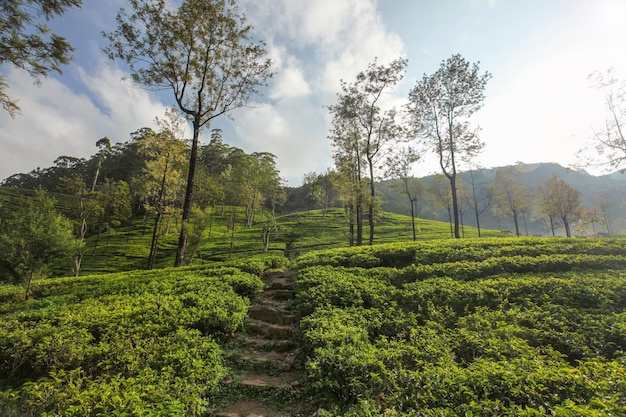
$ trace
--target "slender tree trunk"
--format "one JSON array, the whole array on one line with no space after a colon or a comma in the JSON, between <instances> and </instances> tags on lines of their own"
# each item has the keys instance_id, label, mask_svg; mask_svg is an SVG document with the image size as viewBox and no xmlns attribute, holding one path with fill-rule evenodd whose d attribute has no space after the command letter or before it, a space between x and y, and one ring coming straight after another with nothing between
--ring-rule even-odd
<instances>
[{"instance_id":1,"label":"slender tree trunk","mask_svg":"<svg viewBox=\"0 0 626 417\"><path fill-rule=\"evenodd\" d=\"M363 242L363 212L362 214L363 209L361 200L359 197L359 200L356 206L356 226L357 230L356 235L356 246L362 246Z\"/></svg>"},{"instance_id":2,"label":"slender tree trunk","mask_svg":"<svg viewBox=\"0 0 626 417\"><path fill-rule=\"evenodd\" d=\"M31 270L29 274L29 278L28 279L26 288L25 292L25 296L24 300L27 301L30 297L31 296L30 291L32 280L34 272Z\"/></svg>"},{"instance_id":3,"label":"slender tree trunk","mask_svg":"<svg viewBox=\"0 0 626 417\"><path fill-rule=\"evenodd\" d=\"M517 212L518 211L514 210L512 211L513 215L514 224L516 232L516 236L518 236L519 237L521 235L519 229L518 217Z\"/></svg>"},{"instance_id":4,"label":"slender tree trunk","mask_svg":"<svg viewBox=\"0 0 626 417\"><path fill-rule=\"evenodd\" d=\"M189 168L188 177L185 195L182 212L182 216L180 233L175 262L174 265L176 267L184 265L186 252L188 243L188 225L191 214L193 190L198 153L198 147L200 127L200 115L195 113L193 123L193 137L189 163Z\"/></svg>"},{"instance_id":5,"label":"slender tree trunk","mask_svg":"<svg viewBox=\"0 0 626 417\"><path fill-rule=\"evenodd\" d=\"M452 209L454 216L454 238L460 238L460 232L459 227L460 223L459 212L458 197L456 187L456 173L454 173L449 177L450 181L452 200Z\"/></svg>"},{"instance_id":6,"label":"slender tree trunk","mask_svg":"<svg viewBox=\"0 0 626 417\"><path fill-rule=\"evenodd\" d=\"M411 217L412 227L413 241L416 241L416 235L415 216L415 200L411 199L410 198L411 208Z\"/></svg>"},{"instance_id":7,"label":"slender tree trunk","mask_svg":"<svg viewBox=\"0 0 626 417\"><path fill-rule=\"evenodd\" d=\"M374 215L375 193L375 185L373 175L373 162L369 159L370 179L370 191L369 214L369 227L370 231L369 236L369 245L373 245L374 241L374 236L375 220Z\"/></svg>"},{"instance_id":8,"label":"slender tree trunk","mask_svg":"<svg viewBox=\"0 0 626 417\"><path fill-rule=\"evenodd\" d=\"M152 237L150 250L147 268L149 270L154 268L158 244L158 240L159 236L158 229L162 219L162 212L161 208L159 208L156 215L154 225Z\"/></svg>"},{"instance_id":9,"label":"slender tree trunk","mask_svg":"<svg viewBox=\"0 0 626 417\"><path fill-rule=\"evenodd\" d=\"M564 225L566 236L567 238L571 237L571 232L569 222L567 216L564 216L560 219L562 219Z\"/></svg>"},{"instance_id":10,"label":"slender tree trunk","mask_svg":"<svg viewBox=\"0 0 626 417\"><path fill-rule=\"evenodd\" d=\"M552 215L549 215L550 226L553 238L554 237L556 236L555 231L554 220Z\"/></svg>"},{"instance_id":11,"label":"slender tree trunk","mask_svg":"<svg viewBox=\"0 0 626 417\"><path fill-rule=\"evenodd\" d=\"M479 217L480 217L477 209L474 210L477 225L478 237L481 237L481 233L480 222Z\"/></svg>"},{"instance_id":12,"label":"slender tree trunk","mask_svg":"<svg viewBox=\"0 0 626 417\"><path fill-rule=\"evenodd\" d=\"M465 238L464 225L463 217L463 213L462 210L459 210L459 217L460 223L461 235L464 239Z\"/></svg>"},{"instance_id":13,"label":"slender tree trunk","mask_svg":"<svg viewBox=\"0 0 626 417\"><path fill-rule=\"evenodd\" d=\"M75 256L74 261L74 275L76 278L79 274L81 266L84 248L83 249L87 227L83 202L81 198L80 206L81 208L81 216L80 238L77 244Z\"/></svg>"}]
</instances>

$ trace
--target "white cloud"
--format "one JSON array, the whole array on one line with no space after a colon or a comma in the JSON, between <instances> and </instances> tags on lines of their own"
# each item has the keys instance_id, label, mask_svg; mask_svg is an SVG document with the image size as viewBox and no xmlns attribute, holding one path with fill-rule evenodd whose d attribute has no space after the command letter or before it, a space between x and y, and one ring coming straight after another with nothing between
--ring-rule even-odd
<instances>
[{"instance_id":1,"label":"white cloud","mask_svg":"<svg viewBox=\"0 0 626 417\"><path fill-rule=\"evenodd\" d=\"M96 152L95 141L106 135L114 142L127 140L130 133L144 126L153 127L154 116L163 116L166 107L147 92L121 82L122 72L109 66L101 65L96 73L88 73L81 68L77 68L83 85L75 90L83 89L84 93L77 92L62 83L65 79L46 78L39 87L32 84L32 79L24 71L9 71L7 78L11 87L10 94L18 99L23 113L12 120L5 112L0 112L0 180L18 172L27 172L38 167L50 167L58 156L64 155L88 158Z\"/></svg>"},{"instance_id":2,"label":"white cloud","mask_svg":"<svg viewBox=\"0 0 626 417\"><path fill-rule=\"evenodd\" d=\"M288 64L286 66L280 69L273 83L273 88L269 95L272 100L293 99L297 98L302 99L311 93L311 89L308 83L305 79L305 76L299 62L293 57L287 57Z\"/></svg>"},{"instance_id":3,"label":"white cloud","mask_svg":"<svg viewBox=\"0 0 626 417\"><path fill-rule=\"evenodd\" d=\"M335 95L340 89L340 79L350 82L377 57L380 63L386 63L404 54L402 39L385 28L376 8L376 1L350 0L247 0L242 3L255 29L266 42L277 71L269 96L272 102L263 104L261 108L242 111L236 115L235 130L238 137L234 145L243 147L247 151L269 151L277 155L280 171L293 187L299 185L303 174L312 171L321 172L333 164L330 154L330 144L327 138L329 127L327 112L323 106L332 104L335 100Z\"/></svg>"}]
</instances>

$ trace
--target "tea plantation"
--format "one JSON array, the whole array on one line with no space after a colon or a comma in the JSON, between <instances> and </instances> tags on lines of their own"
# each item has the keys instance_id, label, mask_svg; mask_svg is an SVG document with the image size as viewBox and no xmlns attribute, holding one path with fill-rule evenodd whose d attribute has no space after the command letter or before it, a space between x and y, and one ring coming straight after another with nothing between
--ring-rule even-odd
<instances>
[{"instance_id":1,"label":"tea plantation","mask_svg":"<svg viewBox=\"0 0 626 417\"><path fill-rule=\"evenodd\" d=\"M221 415L215 405L252 395L266 402L274 402L275 416L626 416L626 239L486 238L392 243L356 248L337 248L307 252L291 260L279 255L243 258L176 269L122 272L73 278L38 279L33 284L31 300L24 301L22 286L0 285L0 416L202 416ZM227 380L234 365L229 350L242 333L250 307L263 289L265 275L274 270L292 271L295 289L294 307L299 316L297 365L303 376L287 397L236 391ZM284 400L302 405L281 407Z\"/></svg>"},{"instance_id":2,"label":"tea plantation","mask_svg":"<svg viewBox=\"0 0 626 417\"><path fill-rule=\"evenodd\" d=\"M346 249L306 254L297 259L297 300L301 315L302 348L306 353L306 384L311 396L326 405L319 415L336 416L626 416L626 242L622 240L510 239L484 239L383 245L360 249Z\"/></svg>"}]
</instances>

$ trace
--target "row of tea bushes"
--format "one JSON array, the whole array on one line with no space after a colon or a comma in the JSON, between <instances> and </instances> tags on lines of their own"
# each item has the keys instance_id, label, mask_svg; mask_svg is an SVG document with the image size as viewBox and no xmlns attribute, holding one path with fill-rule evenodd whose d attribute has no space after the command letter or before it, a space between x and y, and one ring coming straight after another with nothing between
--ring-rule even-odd
<instances>
[{"instance_id":1,"label":"row of tea bushes","mask_svg":"<svg viewBox=\"0 0 626 417\"><path fill-rule=\"evenodd\" d=\"M20 301L21 288L2 287L0 310L0 414L4 416L40 415L45 416L157 416L204 415L207 405L205 398L215 390L226 372L223 363L221 342L228 339L242 324L250 304L250 299L262 291L263 283L258 276L232 266L222 267L215 266L126 273L37 281L33 288L34 300Z\"/></svg>"},{"instance_id":2,"label":"row of tea bushes","mask_svg":"<svg viewBox=\"0 0 626 417\"><path fill-rule=\"evenodd\" d=\"M439 240L412 242L401 242L374 246L342 248L312 252L300 256L296 261L296 266L300 269L310 266L321 265L350 267L352 266L368 268L379 267L391 267L402 268L412 265L430 265L443 263L468 262L480 262L491 258L510 257L526 257L547 256L561 254L615 255L622 256L626 253L626 241L622 239L573 239L551 238L481 238L483 239Z\"/></svg>"},{"instance_id":3,"label":"row of tea bushes","mask_svg":"<svg viewBox=\"0 0 626 417\"><path fill-rule=\"evenodd\" d=\"M623 263L626 254L624 242L617 240L527 239L486 239L470 241L439 242L445 255L437 256L434 242L365 248L362 255L355 249L332 253L313 254L299 264L301 268L296 279L297 301L302 314L301 329L303 348L306 353L307 384L311 393L326 409L321 415L458 416L595 416L626 415L626 274ZM415 262L419 255L426 253L422 259L439 260L432 265ZM370 259L365 267L353 264L356 258ZM429 269L439 272L416 276L416 271ZM457 253L474 254L463 260ZM507 240L516 250L507 249Z\"/></svg>"}]
</instances>

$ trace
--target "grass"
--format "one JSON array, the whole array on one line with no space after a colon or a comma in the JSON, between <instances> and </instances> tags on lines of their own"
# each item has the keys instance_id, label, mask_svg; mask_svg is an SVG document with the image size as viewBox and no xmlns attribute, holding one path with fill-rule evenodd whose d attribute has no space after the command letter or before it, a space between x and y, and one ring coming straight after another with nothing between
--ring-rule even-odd
<instances>
[{"instance_id":1,"label":"grass","mask_svg":"<svg viewBox=\"0 0 626 417\"><path fill-rule=\"evenodd\" d=\"M276 230L272 234L268 252L263 251L262 225L256 224L249 228L244 225L243 208L238 209L234 231L228 228L229 217L234 208L226 208L223 213L217 208L212 215L199 250L194 257L193 264L223 261L248 257L254 255L277 255L292 258L314 250L349 247L348 225L342 209L331 209L324 215L320 209L277 216ZM87 237L80 274L107 273L146 268L152 234L152 219L148 219L146 228L142 218L136 218L131 224L115 229L108 235L105 231L100 237L96 254L93 254L97 236ZM411 217L392 213L384 213L377 223L375 230L375 244L393 242L412 241ZM169 228L169 233L160 237L155 268L173 266L178 240L178 226L174 220ZM450 239L450 227L448 223L416 218L417 240ZM71 262L67 262L52 269L55 275L70 275ZM506 237L500 231L482 230L483 237ZM465 227L465 237L474 237L478 236L476 228ZM370 231L365 224L364 235Z\"/></svg>"}]
</instances>

